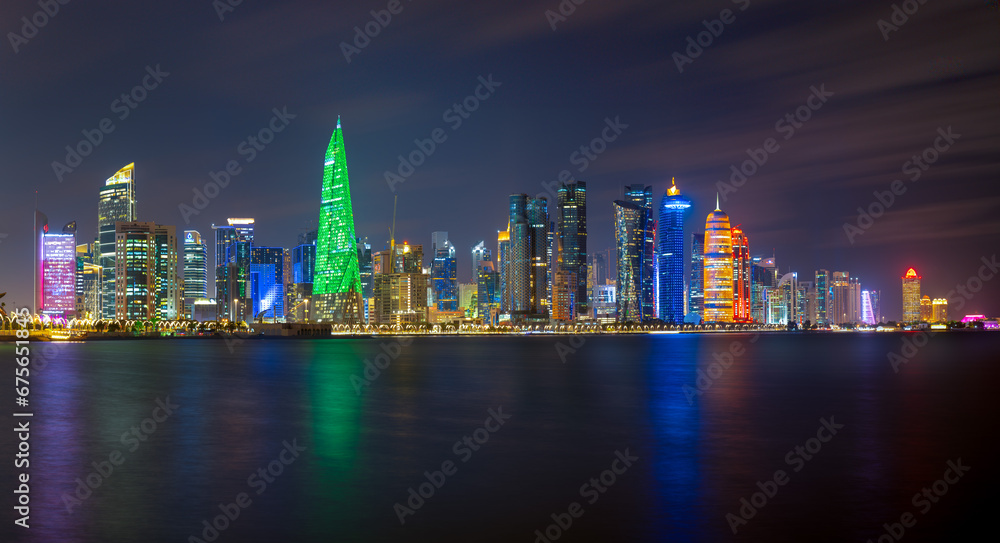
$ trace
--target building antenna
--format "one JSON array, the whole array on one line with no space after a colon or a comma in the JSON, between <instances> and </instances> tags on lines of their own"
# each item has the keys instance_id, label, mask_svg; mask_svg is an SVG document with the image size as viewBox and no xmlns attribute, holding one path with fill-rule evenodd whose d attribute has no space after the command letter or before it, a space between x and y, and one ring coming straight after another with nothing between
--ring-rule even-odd
<instances>
[{"instance_id":1,"label":"building antenna","mask_svg":"<svg viewBox=\"0 0 1000 543\"><path fill-rule=\"evenodd\" d=\"M36 189L35 194L35 203L33 217L33 228L32 232L33 248L33 294L33 298L32 302L33 308L33 313L37 315L37 307L38 295L37 291L38 285L38 251L37 226L38 208L37 204L38 198L38 192Z\"/></svg>"},{"instance_id":2,"label":"building antenna","mask_svg":"<svg viewBox=\"0 0 1000 543\"><path fill-rule=\"evenodd\" d=\"M396 212L398 200L398 193L394 198L394 204L393 215L392 226L390 230L390 254L395 254L395 240L394 238L395 232Z\"/></svg>"}]
</instances>

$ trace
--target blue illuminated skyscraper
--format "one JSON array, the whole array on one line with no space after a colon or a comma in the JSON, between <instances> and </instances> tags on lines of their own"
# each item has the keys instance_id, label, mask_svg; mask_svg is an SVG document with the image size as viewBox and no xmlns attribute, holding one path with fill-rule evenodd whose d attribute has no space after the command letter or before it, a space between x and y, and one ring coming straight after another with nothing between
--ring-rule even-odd
<instances>
[{"instance_id":1,"label":"blue illuminated skyscraper","mask_svg":"<svg viewBox=\"0 0 1000 543\"><path fill-rule=\"evenodd\" d=\"M438 311L457 311L459 306L458 296L457 263L455 248L447 239L437 240L437 251L433 261L432 272L433 289Z\"/></svg>"},{"instance_id":2,"label":"blue illuminated skyscraper","mask_svg":"<svg viewBox=\"0 0 1000 543\"><path fill-rule=\"evenodd\" d=\"M250 277L250 285L254 320L273 320L284 319L284 285L282 279L284 275L284 248L254 247L251 250Z\"/></svg>"},{"instance_id":3,"label":"blue illuminated skyscraper","mask_svg":"<svg viewBox=\"0 0 1000 543\"><path fill-rule=\"evenodd\" d=\"M659 212L658 237L658 285L659 319L669 323L682 323L684 318L684 270L685 266L684 253L684 214L691 206L691 200L681 195L674 181L661 200Z\"/></svg>"}]
</instances>

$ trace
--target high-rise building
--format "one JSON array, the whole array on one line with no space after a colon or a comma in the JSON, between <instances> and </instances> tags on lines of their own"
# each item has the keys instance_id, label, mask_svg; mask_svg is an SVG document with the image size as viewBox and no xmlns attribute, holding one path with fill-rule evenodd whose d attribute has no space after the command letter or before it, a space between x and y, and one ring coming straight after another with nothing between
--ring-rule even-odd
<instances>
[{"instance_id":1,"label":"high-rise building","mask_svg":"<svg viewBox=\"0 0 1000 543\"><path fill-rule=\"evenodd\" d=\"M932 322L933 316L933 301L928 295L924 295L920 301L920 320L923 322Z\"/></svg>"},{"instance_id":2,"label":"high-rise building","mask_svg":"<svg viewBox=\"0 0 1000 543\"><path fill-rule=\"evenodd\" d=\"M867 289L861 292L862 302L862 321L864 324L873 325L877 323L878 321L875 315L873 300L871 294Z\"/></svg>"},{"instance_id":3,"label":"high-rise building","mask_svg":"<svg viewBox=\"0 0 1000 543\"><path fill-rule=\"evenodd\" d=\"M829 324L828 315L828 302L830 297L829 270L821 269L815 271L816 297L816 306L814 320L817 326L826 326Z\"/></svg>"},{"instance_id":4,"label":"high-rise building","mask_svg":"<svg viewBox=\"0 0 1000 543\"><path fill-rule=\"evenodd\" d=\"M371 324L398 325L422 323L427 321L428 304L427 297L428 285L430 277L422 272L422 263L423 253L421 244L412 246L407 244L397 245L393 242L388 249L373 254L373 288L374 308L370 320Z\"/></svg>"},{"instance_id":5,"label":"high-rise building","mask_svg":"<svg viewBox=\"0 0 1000 543\"><path fill-rule=\"evenodd\" d=\"M97 249L98 245L96 241L92 243L76 245L76 318L95 320L100 318L102 305L101 292L101 269L98 263Z\"/></svg>"},{"instance_id":6,"label":"high-rise building","mask_svg":"<svg viewBox=\"0 0 1000 543\"><path fill-rule=\"evenodd\" d=\"M372 273L373 259L372 248L367 238L362 239L358 238L357 243L358 249L359 269L362 291L362 297L366 300L372 297L373 289L373 277Z\"/></svg>"},{"instance_id":7,"label":"high-rise building","mask_svg":"<svg viewBox=\"0 0 1000 543\"><path fill-rule=\"evenodd\" d=\"M474 279L478 277L478 271L479 267L483 261L492 261L492 251L485 246L485 241L481 241L473 247L471 252L472 256L472 275Z\"/></svg>"},{"instance_id":8,"label":"high-rise building","mask_svg":"<svg viewBox=\"0 0 1000 543\"><path fill-rule=\"evenodd\" d=\"M314 318L320 322L357 323L362 320L361 296L362 292L347 164L341 123L338 117L337 127L332 136L325 157L316 256L316 263L312 297L315 307Z\"/></svg>"},{"instance_id":9,"label":"high-rise building","mask_svg":"<svg viewBox=\"0 0 1000 543\"><path fill-rule=\"evenodd\" d=\"M641 320L646 321L656 318L656 287L655 258L656 251L655 240L655 226L656 216L653 201L652 186L636 185L626 185L624 201L629 202L645 211L644 226L642 230L642 250L640 288L638 295L641 303Z\"/></svg>"},{"instance_id":10,"label":"high-rise building","mask_svg":"<svg viewBox=\"0 0 1000 543\"><path fill-rule=\"evenodd\" d=\"M47 232L43 234L41 262L41 286L42 302L39 310L50 317L72 318L76 312L77 259L76 254L76 228L74 222L67 226L62 233L53 233Z\"/></svg>"},{"instance_id":11,"label":"high-rise building","mask_svg":"<svg viewBox=\"0 0 1000 543\"><path fill-rule=\"evenodd\" d=\"M770 314L769 309L769 293L777 285L777 280L773 258L752 257L751 284L751 317L755 323L768 323Z\"/></svg>"},{"instance_id":12,"label":"high-rise building","mask_svg":"<svg viewBox=\"0 0 1000 543\"><path fill-rule=\"evenodd\" d=\"M733 299L733 263L732 232L728 215L720 209L717 197L717 207L706 219L704 267L704 322L732 322L734 318Z\"/></svg>"},{"instance_id":13,"label":"high-rise building","mask_svg":"<svg viewBox=\"0 0 1000 543\"><path fill-rule=\"evenodd\" d=\"M116 246L115 257L115 318L119 320L150 320L158 313L157 295L158 291L156 280L157 260L156 225L151 222L117 222L115 232Z\"/></svg>"},{"instance_id":14,"label":"high-rise building","mask_svg":"<svg viewBox=\"0 0 1000 543\"><path fill-rule=\"evenodd\" d=\"M438 311L457 311L459 307L459 293L457 275L457 264L455 247L446 239L440 241L433 261L432 270L432 275L434 298Z\"/></svg>"},{"instance_id":15,"label":"high-rise building","mask_svg":"<svg viewBox=\"0 0 1000 543\"><path fill-rule=\"evenodd\" d=\"M193 305L196 300L208 298L208 258L207 245L202 238L199 232L194 230L186 230L184 234L183 256L184 296L185 316L192 318Z\"/></svg>"},{"instance_id":16,"label":"high-rise building","mask_svg":"<svg viewBox=\"0 0 1000 543\"><path fill-rule=\"evenodd\" d=\"M498 290L498 294L500 298L500 314L510 314L512 310L512 301L509 284L511 268L510 263L510 234L508 225L508 230L498 231L498 245L496 269L499 279Z\"/></svg>"},{"instance_id":17,"label":"high-rise building","mask_svg":"<svg viewBox=\"0 0 1000 543\"><path fill-rule=\"evenodd\" d=\"M748 244L748 238L739 224L731 229L731 234L733 261L733 285L734 293L733 297L734 317L734 322L741 323L747 323L752 322L751 310L752 300L752 264Z\"/></svg>"},{"instance_id":18,"label":"high-rise building","mask_svg":"<svg viewBox=\"0 0 1000 543\"><path fill-rule=\"evenodd\" d=\"M691 234L691 268L688 292L688 302L687 311L696 315L700 320L704 315L704 244L705 238L703 232L696 232Z\"/></svg>"},{"instance_id":19,"label":"high-rise building","mask_svg":"<svg viewBox=\"0 0 1000 543\"><path fill-rule=\"evenodd\" d=\"M618 277L616 285L617 319L620 323L641 322L646 313L644 304L647 300L643 293L643 275L647 270L644 264L644 251L646 232L647 210L631 202L616 200L614 203Z\"/></svg>"},{"instance_id":20,"label":"high-rise building","mask_svg":"<svg viewBox=\"0 0 1000 543\"><path fill-rule=\"evenodd\" d=\"M685 315L685 304L684 293L685 289L684 272L685 268L684 249L685 242L684 231L684 216L692 204L689 199L681 195L673 179L672 185L661 199L658 226L658 252L657 256L658 270L658 302L659 309L658 318L669 323L682 323Z\"/></svg>"},{"instance_id":21,"label":"high-rise building","mask_svg":"<svg viewBox=\"0 0 1000 543\"><path fill-rule=\"evenodd\" d=\"M251 322L253 317L252 294L250 270L255 220L251 218L228 218L226 226L211 225L216 235L216 263L215 274L217 313L218 318L239 322Z\"/></svg>"},{"instance_id":22,"label":"high-rise building","mask_svg":"<svg viewBox=\"0 0 1000 543\"><path fill-rule=\"evenodd\" d=\"M448 232L444 231L437 231L431 233L431 250L430 254L433 259L436 255L438 250L449 240L449 236Z\"/></svg>"},{"instance_id":23,"label":"high-rise building","mask_svg":"<svg viewBox=\"0 0 1000 543\"><path fill-rule=\"evenodd\" d=\"M516 320L548 320L549 222L546 198L533 198L523 194L512 194L510 198L510 221L509 225L510 241L509 259L507 267L507 287L510 298L510 312Z\"/></svg>"},{"instance_id":24,"label":"high-rise building","mask_svg":"<svg viewBox=\"0 0 1000 543\"><path fill-rule=\"evenodd\" d=\"M497 325L500 312L500 275L492 261L485 260L480 262L477 275L477 310L478 316L484 324Z\"/></svg>"},{"instance_id":25,"label":"high-rise building","mask_svg":"<svg viewBox=\"0 0 1000 543\"><path fill-rule=\"evenodd\" d=\"M578 306L575 299L578 292L575 273L565 269L560 269L553 274L552 295L553 300L552 307L552 319L556 321L569 322L574 320L576 316L575 310Z\"/></svg>"},{"instance_id":26,"label":"high-rise building","mask_svg":"<svg viewBox=\"0 0 1000 543\"><path fill-rule=\"evenodd\" d=\"M555 221L556 266L562 270L571 272L575 275L576 292L572 297L576 306L571 313L575 317L589 314L589 292L587 266L587 230L586 183L581 180L561 184L557 192L557 205ZM559 312L561 316L566 316L565 308ZM557 304L554 290L552 304ZM555 273L551 277L555 282Z\"/></svg>"},{"instance_id":27,"label":"high-rise building","mask_svg":"<svg viewBox=\"0 0 1000 543\"><path fill-rule=\"evenodd\" d=\"M848 324L861 322L862 314L861 286L858 278L852 278L848 272L838 272L834 271L831 278L827 310L827 315L832 324Z\"/></svg>"},{"instance_id":28,"label":"high-rise building","mask_svg":"<svg viewBox=\"0 0 1000 543\"><path fill-rule=\"evenodd\" d=\"M932 304L932 322L937 323L946 323L948 320L948 300L943 298L939 298L937 299L933 299Z\"/></svg>"},{"instance_id":29,"label":"high-rise building","mask_svg":"<svg viewBox=\"0 0 1000 543\"><path fill-rule=\"evenodd\" d=\"M903 321L907 323L916 322L920 320L920 307L921 291L920 284L921 278L917 273L914 268L909 268L902 278Z\"/></svg>"},{"instance_id":30,"label":"high-rise building","mask_svg":"<svg viewBox=\"0 0 1000 543\"><path fill-rule=\"evenodd\" d=\"M283 279L284 275L284 249L272 247L253 247L251 250L250 279L252 306L252 318L256 321L270 320L274 321L283 320L285 316L284 304L285 296Z\"/></svg>"},{"instance_id":31,"label":"high-rise building","mask_svg":"<svg viewBox=\"0 0 1000 543\"><path fill-rule=\"evenodd\" d=\"M156 306L154 310L154 316L164 320L175 320L182 316L182 295L183 275L177 273L180 261L179 240L176 235L176 227L171 225L155 225L154 229L155 259L155 292Z\"/></svg>"},{"instance_id":32,"label":"high-rise building","mask_svg":"<svg viewBox=\"0 0 1000 543\"><path fill-rule=\"evenodd\" d=\"M616 286L613 284L595 284L594 291L594 296L592 300L594 319L603 324L609 324L617 321L617 311L618 307L616 295Z\"/></svg>"},{"instance_id":33,"label":"high-rise building","mask_svg":"<svg viewBox=\"0 0 1000 543\"><path fill-rule=\"evenodd\" d=\"M100 318L107 319L114 319L116 315L116 241L115 226L117 222L132 222L137 220L137 210L134 180L134 162L119 170L105 182L99 193L98 212L98 224L99 264L102 268L102 306Z\"/></svg>"}]
</instances>

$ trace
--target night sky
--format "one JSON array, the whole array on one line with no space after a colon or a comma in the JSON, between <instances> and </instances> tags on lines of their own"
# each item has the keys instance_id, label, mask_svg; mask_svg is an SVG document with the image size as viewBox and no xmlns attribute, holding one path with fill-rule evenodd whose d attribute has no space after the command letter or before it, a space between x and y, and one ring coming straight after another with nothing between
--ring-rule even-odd
<instances>
[{"instance_id":1,"label":"night sky","mask_svg":"<svg viewBox=\"0 0 1000 543\"><path fill-rule=\"evenodd\" d=\"M290 247L317 220L324 154L339 114L343 122L357 233L381 250L388 238L394 194L398 194L397 238L429 247L431 231L446 230L458 250L460 281L471 278L469 250L480 240L495 248L497 230L505 227L509 193L539 194L565 170L588 183L589 250L599 252L613 245L612 203L629 183L652 184L657 202L673 178L694 204L687 227L701 232L721 181L773 137L767 160L737 191L727 193L721 207L748 233L752 254L776 254L779 268L811 281L814 269L847 270L867 289L882 289L884 316L901 317L900 276L912 265L923 275L924 294L942 298L996 253L1000 228L1000 136L1000 41L998 4L991 0L929 0L892 31L892 1L822 2L739 0L688 2L587 0L562 21L554 18L560 2L403 0L389 24L347 60L342 46L391 2L244 1L220 17L211 0L169 2L69 1L27 40L10 38L40 9L36 0L5 0L0 7L0 111L3 137L0 147L0 288L9 307L31 303L31 234L34 192L54 228L78 220L81 244L96 235L98 189L118 168L135 161L139 220L198 230L207 237L228 217L255 217L257 245ZM871 227L850 241L843 227L897 179L906 190ZM437 129L448 137L393 193L384 176ZM60 182L52 166L106 117L115 128ZM179 208L234 159L242 169L187 225ZM249 162L238 146L269 125L275 107L296 117ZM914 181L905 164L950 128L957 136L945 151ZM602 136L608 118L628 126L582 172L579 148ZM457 128L449 111L491 76L499 85ZM968 302L960 313L1000 314L1000 276ZM125 118L119 99L157 67L167 74ZM709 38L705 20L719 35L699 53L687 39ZM778 122L801 107L807 122ZM812 88L828 92L821 102Z\"/></svg>"}]
</instances>

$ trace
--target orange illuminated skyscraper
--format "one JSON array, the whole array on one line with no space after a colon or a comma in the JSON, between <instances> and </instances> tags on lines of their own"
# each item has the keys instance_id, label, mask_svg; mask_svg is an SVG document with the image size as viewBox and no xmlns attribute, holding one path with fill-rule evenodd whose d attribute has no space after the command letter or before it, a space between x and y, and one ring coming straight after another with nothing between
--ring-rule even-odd
<instances>
[{"instance_id":1,"label":"orange illuminated skyscraper","mask_svg":"<svg viewBox=\"0 0 1000 543\"><path fill-rule=\"evenodd\" d=\"M906 273L902 279L903 309L903 322L916 322L920 320L920 305L921 297L920 282L921 278L917 273L914 268L910 268Z\"/></svg>"},{"instance_id":2,"label":"orange illuminated skyscraper","mask_svg":"<svg viewBox=\"0 0 1000 543\"><path fill-rule=\"evenodd\" d=\"M719 208L717 196L717 209L709 214L706 220L704 266L704 322L734 322L733 295L733 257L732 232L728 215Z\"/></svg>"},{"instance_id":3,"label":"orange illuminated skyscraper","mask_svg":"<svg viewBox=\"0 0 1000 543\"><path fill-rule=\"evenodd\" d=\"M752 263L748 246L748 239L738 224L732 230L733 274L734 272L733 283L734 293L733 298L734 322L747 323L752 322L751 313L751 281Z\"/></svg>"}]
</instances>

